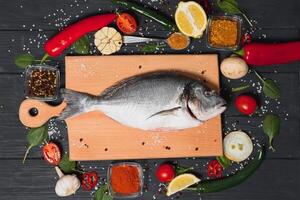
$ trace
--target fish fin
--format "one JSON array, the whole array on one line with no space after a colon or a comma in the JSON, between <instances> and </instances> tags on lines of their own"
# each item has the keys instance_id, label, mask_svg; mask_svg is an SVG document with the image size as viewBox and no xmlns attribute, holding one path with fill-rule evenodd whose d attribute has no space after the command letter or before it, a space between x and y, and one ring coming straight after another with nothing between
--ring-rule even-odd
<instances>
[{"instance_id":1,"label":"fish fin","mask_svg":"<svg viewBox=\"0 0 300 200\"><path fill-rule=\"evenodd\" d=\"M146 119L149 119L155 116L162 115L160 116L169 115L174 115L177 110L181 109L180 105L179 107L175 107L170 109L164 110L158 112L153 114Z\"/></svg>"},{"instance_id":2,"label":"fish fin","mask_svg":"<svg viewBox=\"0 0 300 200\"><path fill-rule=\"evenodd\" d=\"M92 96L87 94L74 91L67 89L61 89L61 94L67 104L66 108L65 108L57 119L62 120L64 120L70 117L75 116L81 113L87 112L86 110L86 106L89 105L89 101L93 100L92 99Z\"/></svg>"}]
</instances>

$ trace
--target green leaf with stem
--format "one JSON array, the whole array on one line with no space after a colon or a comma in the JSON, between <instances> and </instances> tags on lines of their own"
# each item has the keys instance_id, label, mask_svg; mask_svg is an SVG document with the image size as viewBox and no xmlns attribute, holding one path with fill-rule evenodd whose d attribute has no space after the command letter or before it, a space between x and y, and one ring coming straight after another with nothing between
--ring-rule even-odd
<instances>
[{"instance_id":1,"label":"green leaf with stem","mask_svg":"<svg viewBox=\"0 0 300 200\"><path fill-rule=\"evenodd\" d=\"M265 134L269 137L269 148L274 151L275 151L275 149L272 144L274 137L275 137L279 134L280 124L280 119L278 115L272 114L266 114L263 121L263 130Z\"/></svg>"},{"instance_id":2,"label":"green leaf with stem","mask_svg":"<svg viewBox=\"0 0 300 200\"><path fill-rule=\"evenodd\" d=\"M160 46L161 47L167 46L164 44L150 43L145 45L144 45L141 50L143 53L153 53L158 50L159 50Z\"/></svg>"},{"instance_id":3,"label":"green leaf with stem","mask_svg":"<svg viewBox=\"0 0 300 200\"><path fill-rule=\"evenodd\" d=\"M108 190L108 186L106 185L102 185L104 186L99 187L99 189L95 192L93 196L93 200L113 200L112 196L109 195Z\"/></svg>"},{"instance_id":4,"label":"green leaf with stem","mask_svg":"<svg viewBox=\"0 0 300 200\"><path fill-rule=\"evenodd\" d=\"M30 129L29 133L27 135L28 147L26 151L23 159L23 163L25 163L25 161L31 149L36 146L40 145L45 141L47 140L48 136L48 126L46 125L44 125L38 128L34 128Z\"/></svg>"},{"instance_id":5,"label":"green leaf with stem","mask_svg":"<svg viewBox=\"0 0 300 200\"><path fill-rule=\"evenodd\" d=\"M76 53L80 54L84 54L84 55L89 53L90 47L90 45L88 37L86 35L82 37L76 41L73 45L73 47Z\"/></svg>"},{"instance_id":6,"label":"green leaf with stem","mask_svg":"<svg viewBox=\"0 0 300 200\"><path fill-rule=\"evenodd\" d=\"M71 173L77 170L76 167L77 169L77 163L75 161L71 161L70 162L69 157L67 153L65 154L64 154L59 164L59 168L65 173L67 173L65 174Z\"/></svg>"},{"instance_id":7,"label":"green leaf with stem","mask_svg":"<svg viewBox=\"0 0 300 200\"><path fill-rule=\"evenodd\" d=\"M25 68L30 65L34 64L35 60L35 57L31 54L20 54L22 55L18 55L15 59L15 63L18 67L23 68Z\"/></svg>"},{"instance_id":8,"label":"green leaf with stem","mask_svg":"<svg viewBox=\"0 0 300 200\"><path fill-rule=\"evenodd\" d=\"M194 168L192 167L188 167L190 168L180 166L176 166L175 171L176 169L176 174L177 176L183 174L194 170Z\"/></svg>"},{"instance_id":9,"label":"green leaf with stem","mask_svg":"<svg viewBox=\"0 0 300 200\"><path fill-rule=\"evenodd\" d=\"M217 0L217 4L218 6L223 12L234 15L237 14L241 14L249 24L252 28L253 26L253 25L246 15L238 8L238 4L236 0Z\"/></svg>"},{"instance_id":10,"label":"green leaf with stem","mask_svg":"<svg viewBox=\"0 0 300 200\"><path fill-rule=\"evenodd\" d=\"M265 79L260 76L255 70L253 70L257 77L262 81L263 85L263 91L265 95L266 96L272 99L276 99L280 98L280 90L276 83L273 80L269 79Z\"/></svg>"}]
</instances>

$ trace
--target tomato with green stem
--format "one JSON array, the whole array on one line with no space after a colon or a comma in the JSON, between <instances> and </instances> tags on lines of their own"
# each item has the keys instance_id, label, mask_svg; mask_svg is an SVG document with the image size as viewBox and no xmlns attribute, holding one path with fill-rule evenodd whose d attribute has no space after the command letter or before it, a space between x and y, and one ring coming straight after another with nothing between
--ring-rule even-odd
<instances>
[{"instance_id":1,"label":"tomato with green stem","mask_svg":"<svg viewBox=\"0 0 300 200\"><path fill-rule=\"evenodd\" d=\"M116 23L120 31L124 33L125 34L130 35L136 32L137 28L137 23L135 18L131 15L127 13L122 13L117 16L117 20Z\"/></svg>"}]
</instances>

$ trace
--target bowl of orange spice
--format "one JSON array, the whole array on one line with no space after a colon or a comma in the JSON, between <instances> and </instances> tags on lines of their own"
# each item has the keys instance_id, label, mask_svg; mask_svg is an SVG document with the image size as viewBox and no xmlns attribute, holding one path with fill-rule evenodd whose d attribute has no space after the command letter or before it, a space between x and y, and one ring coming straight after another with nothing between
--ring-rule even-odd
<instances>
[{"instance_id":1,"label":"bowl of orange spice","mask_svg":"<svg viewBox=\"0 0 300 200\"><path fill-rule=\"evenodd\" d=\"M115 198L133 198L138 197L142 195L144 181L143 183L143 170L140 164L132 162L120 162L122 163L118 163L112 164L110 165L108 171L108 186L110 195Z\"/></svg>"},{"instance_id":2,"label":"bowl of orange spice","mask_svg":"<svg viewBox=\"0 0 300 200\"><path fill-rule=\"evenodd\" d=\"M220 50L235 50L239 48L240 44L242 28L242 19L238 16L234 16L236 15L230 16L225 15L223 16L212 16L209 18L207 32L207 43L208 47Z\"/></svg>"}]
</instances>

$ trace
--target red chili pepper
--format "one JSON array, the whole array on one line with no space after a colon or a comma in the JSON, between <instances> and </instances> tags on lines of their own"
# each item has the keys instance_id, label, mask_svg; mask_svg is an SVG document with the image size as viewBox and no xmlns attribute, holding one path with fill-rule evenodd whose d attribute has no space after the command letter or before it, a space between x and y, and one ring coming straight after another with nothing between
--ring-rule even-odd
<instances>
[{"instance_id":1,"label":"red chili pepper","mask_svg":"<svg viewBox=\"0 0 300 200\"><path fill-rule=\"evenodd\" d=\"M97 172L93 171L89 172L85 172L82 176L82 179L81 184L83 188L84 189L89 191L91 190L97 185L98 181L98 176Z\"/></svg>"},{"instance_id":2,"label":"red chili pepper","mask_svg":"<svg viewBox=\"0 0 300 200\"><path fill-rule=\"evenodd\" d=\"M207 176L213 178L220 178L222 176L223 168L220 163L216 160L211 160L213 161L210 161L207 167Z\"/></svg>"},{"instance_id":3,"label":"red chili pepper","mask_svg":"<svg viewBox=\"0 0 300 200\"><path fill-rule=\"evenodd\" d=\"M279 64L283 64L292 62L300 60L300 41L295 41L297 42L291 42L274 44L254 43L246 44L243 48L243 49L237 52L236 53L242 56L247 63L251 65L258 66L270 65Z\"/></svg>"},{"instance_id":4,"label":"red chili pepper","mask_svg":"<svg viewBox=\"0 0 300 200\"><path fill-rule=\"evenodd\" d=\"M51 56L53 57L57 56L68 47L77 40L88 32L95 31L111 23L115 20L117 15L112 13L113 14L103 14L89 17L79 21L67 27L52 38L46 42L44 47L46 52Z\"/></svg>"}]
</instances>

